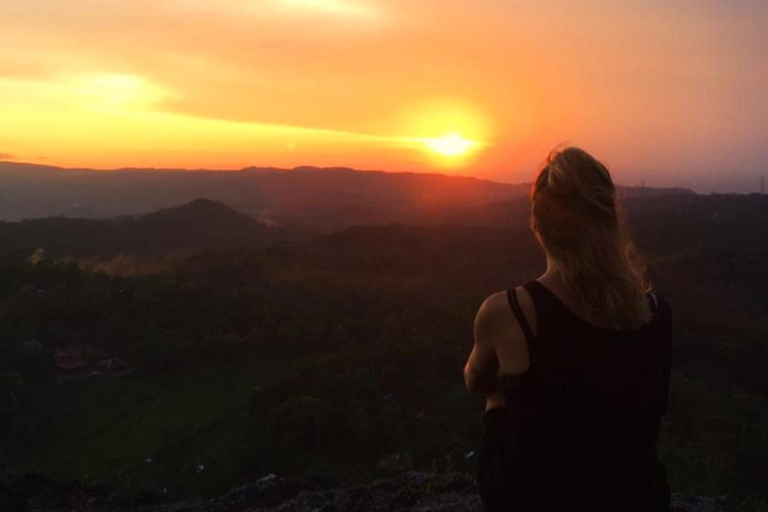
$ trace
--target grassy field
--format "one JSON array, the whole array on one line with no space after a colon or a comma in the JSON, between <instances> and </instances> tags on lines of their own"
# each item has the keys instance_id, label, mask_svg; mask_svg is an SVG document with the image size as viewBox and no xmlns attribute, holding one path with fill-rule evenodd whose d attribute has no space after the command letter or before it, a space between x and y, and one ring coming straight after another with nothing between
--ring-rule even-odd
<instances>
[{"instance_id":1,"label":"grassy field","mask_svg":"<svg viewBox=\"0 0 768 512\"><path fill-rule=\"evenodd\" d=\"M231 450L236 434L235 422L228 421L245 408L252 391L278 380L286 368L285 363L277 364L269 360L253 360L207 367L192 373L172 376L152 375L122 378L93 378L58 386L35 397L33 406L45 412L48 435L34 444L36 449L23 461L23 468L40 471L55 478L87 480L96 476L101 477L120 465L153 464L160 466L168 459L183 456L195 467L207 460L215 460ZM182 446L184 453L169 453ZM153 463L143 462L150 457Z\"/></svg>"}]
</instances>

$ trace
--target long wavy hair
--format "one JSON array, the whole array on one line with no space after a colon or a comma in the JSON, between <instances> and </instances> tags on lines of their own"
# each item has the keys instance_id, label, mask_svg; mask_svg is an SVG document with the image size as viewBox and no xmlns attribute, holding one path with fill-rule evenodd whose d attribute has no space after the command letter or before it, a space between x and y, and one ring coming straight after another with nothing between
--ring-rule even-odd
<instances>
[{"instance_id":1,"label":"long wavy hair","mask_svg":"<svg viewBox=\"0 0 768 512\"><path fill-rule=\"evenodd\" d=\"M540 243L558 267L570 296L576 300L581 313L591 324L618 329L634 329L650 320L651 314L646 295L650 288L642 260L624 225L624 218L617 203L616 190L607 167L582 149L569 147L561 150L553 150L533 183L531 191L531 227Z\"/></svg>"}]
</instances>

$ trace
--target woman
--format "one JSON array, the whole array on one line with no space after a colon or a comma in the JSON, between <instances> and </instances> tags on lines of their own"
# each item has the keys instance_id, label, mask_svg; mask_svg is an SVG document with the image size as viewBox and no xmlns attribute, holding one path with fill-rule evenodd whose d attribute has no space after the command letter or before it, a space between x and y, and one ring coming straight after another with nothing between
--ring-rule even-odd
<instances>
[{"instance_id":1,"label":"woman","mask_svg":"<svg viewBox=\"0 0 768 512\"><path fill-rule=\"evenodd\" d=\"M670 496L664 467L657 458L656 449L660 419L666 411L669 382L671 339L670 307L665 300L649 292L644 272L617 211L616 192L607 167L579 148L568 148L551 153L533 185L531 227L546 255L547 267L543 275L517 288L493 294L484 301L475 318L475 344L464 369L465 383L469 391L486 394L485 433L479 458L477 481L483 503L487 511L669 511Z\"/></svg>"}]
</instances>

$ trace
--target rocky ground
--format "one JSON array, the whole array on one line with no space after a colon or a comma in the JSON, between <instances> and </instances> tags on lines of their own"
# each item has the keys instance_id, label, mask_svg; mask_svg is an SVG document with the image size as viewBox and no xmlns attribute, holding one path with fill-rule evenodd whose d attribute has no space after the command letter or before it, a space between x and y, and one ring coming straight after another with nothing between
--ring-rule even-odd
<instances>
[{"instance_id":1,"label":"rocky ground","mask_svg":"<svg viewBox=\"0 0 768 512\"><path fill-rule=\"evenodd\" d=\"M59 484L39 475L17 473L0 467L0 510L10 512L68 512L75 511L109 512L320 512L483 512L471 475L459 473L434 475L412 471L353 487L332 487L330 483L308 479L268 477L258 482L237 488L218 498L173 501L162 495L148 494L129 498L117 496L101 485ZM673 512L731 512L725 500L677 494L673 498Z\"/></svg>"}]
</instances>

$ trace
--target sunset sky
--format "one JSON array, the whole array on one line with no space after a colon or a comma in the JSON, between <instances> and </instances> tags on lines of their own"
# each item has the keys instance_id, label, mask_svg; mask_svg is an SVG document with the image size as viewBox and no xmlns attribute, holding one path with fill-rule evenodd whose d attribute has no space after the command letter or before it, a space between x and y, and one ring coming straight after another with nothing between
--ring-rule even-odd
<instances>
[{"instance_id":1,"label":"sunset sky","mask_svg":"<svg viewBox=\"0 0 768 512\"><path fill-rule=\"evenodd\" d=\"M526 181L551 147L564 142L582 146L610 165L619 184L691 187L699 191L757 191L760 174L768 174L768 3L764 0L529 1L487 0L0 0L0 159L56 165L104 168L135 166L234 169L250 165L288 167L307 165L462 174L508 182Z\"/></svg>"}]
</instances>

